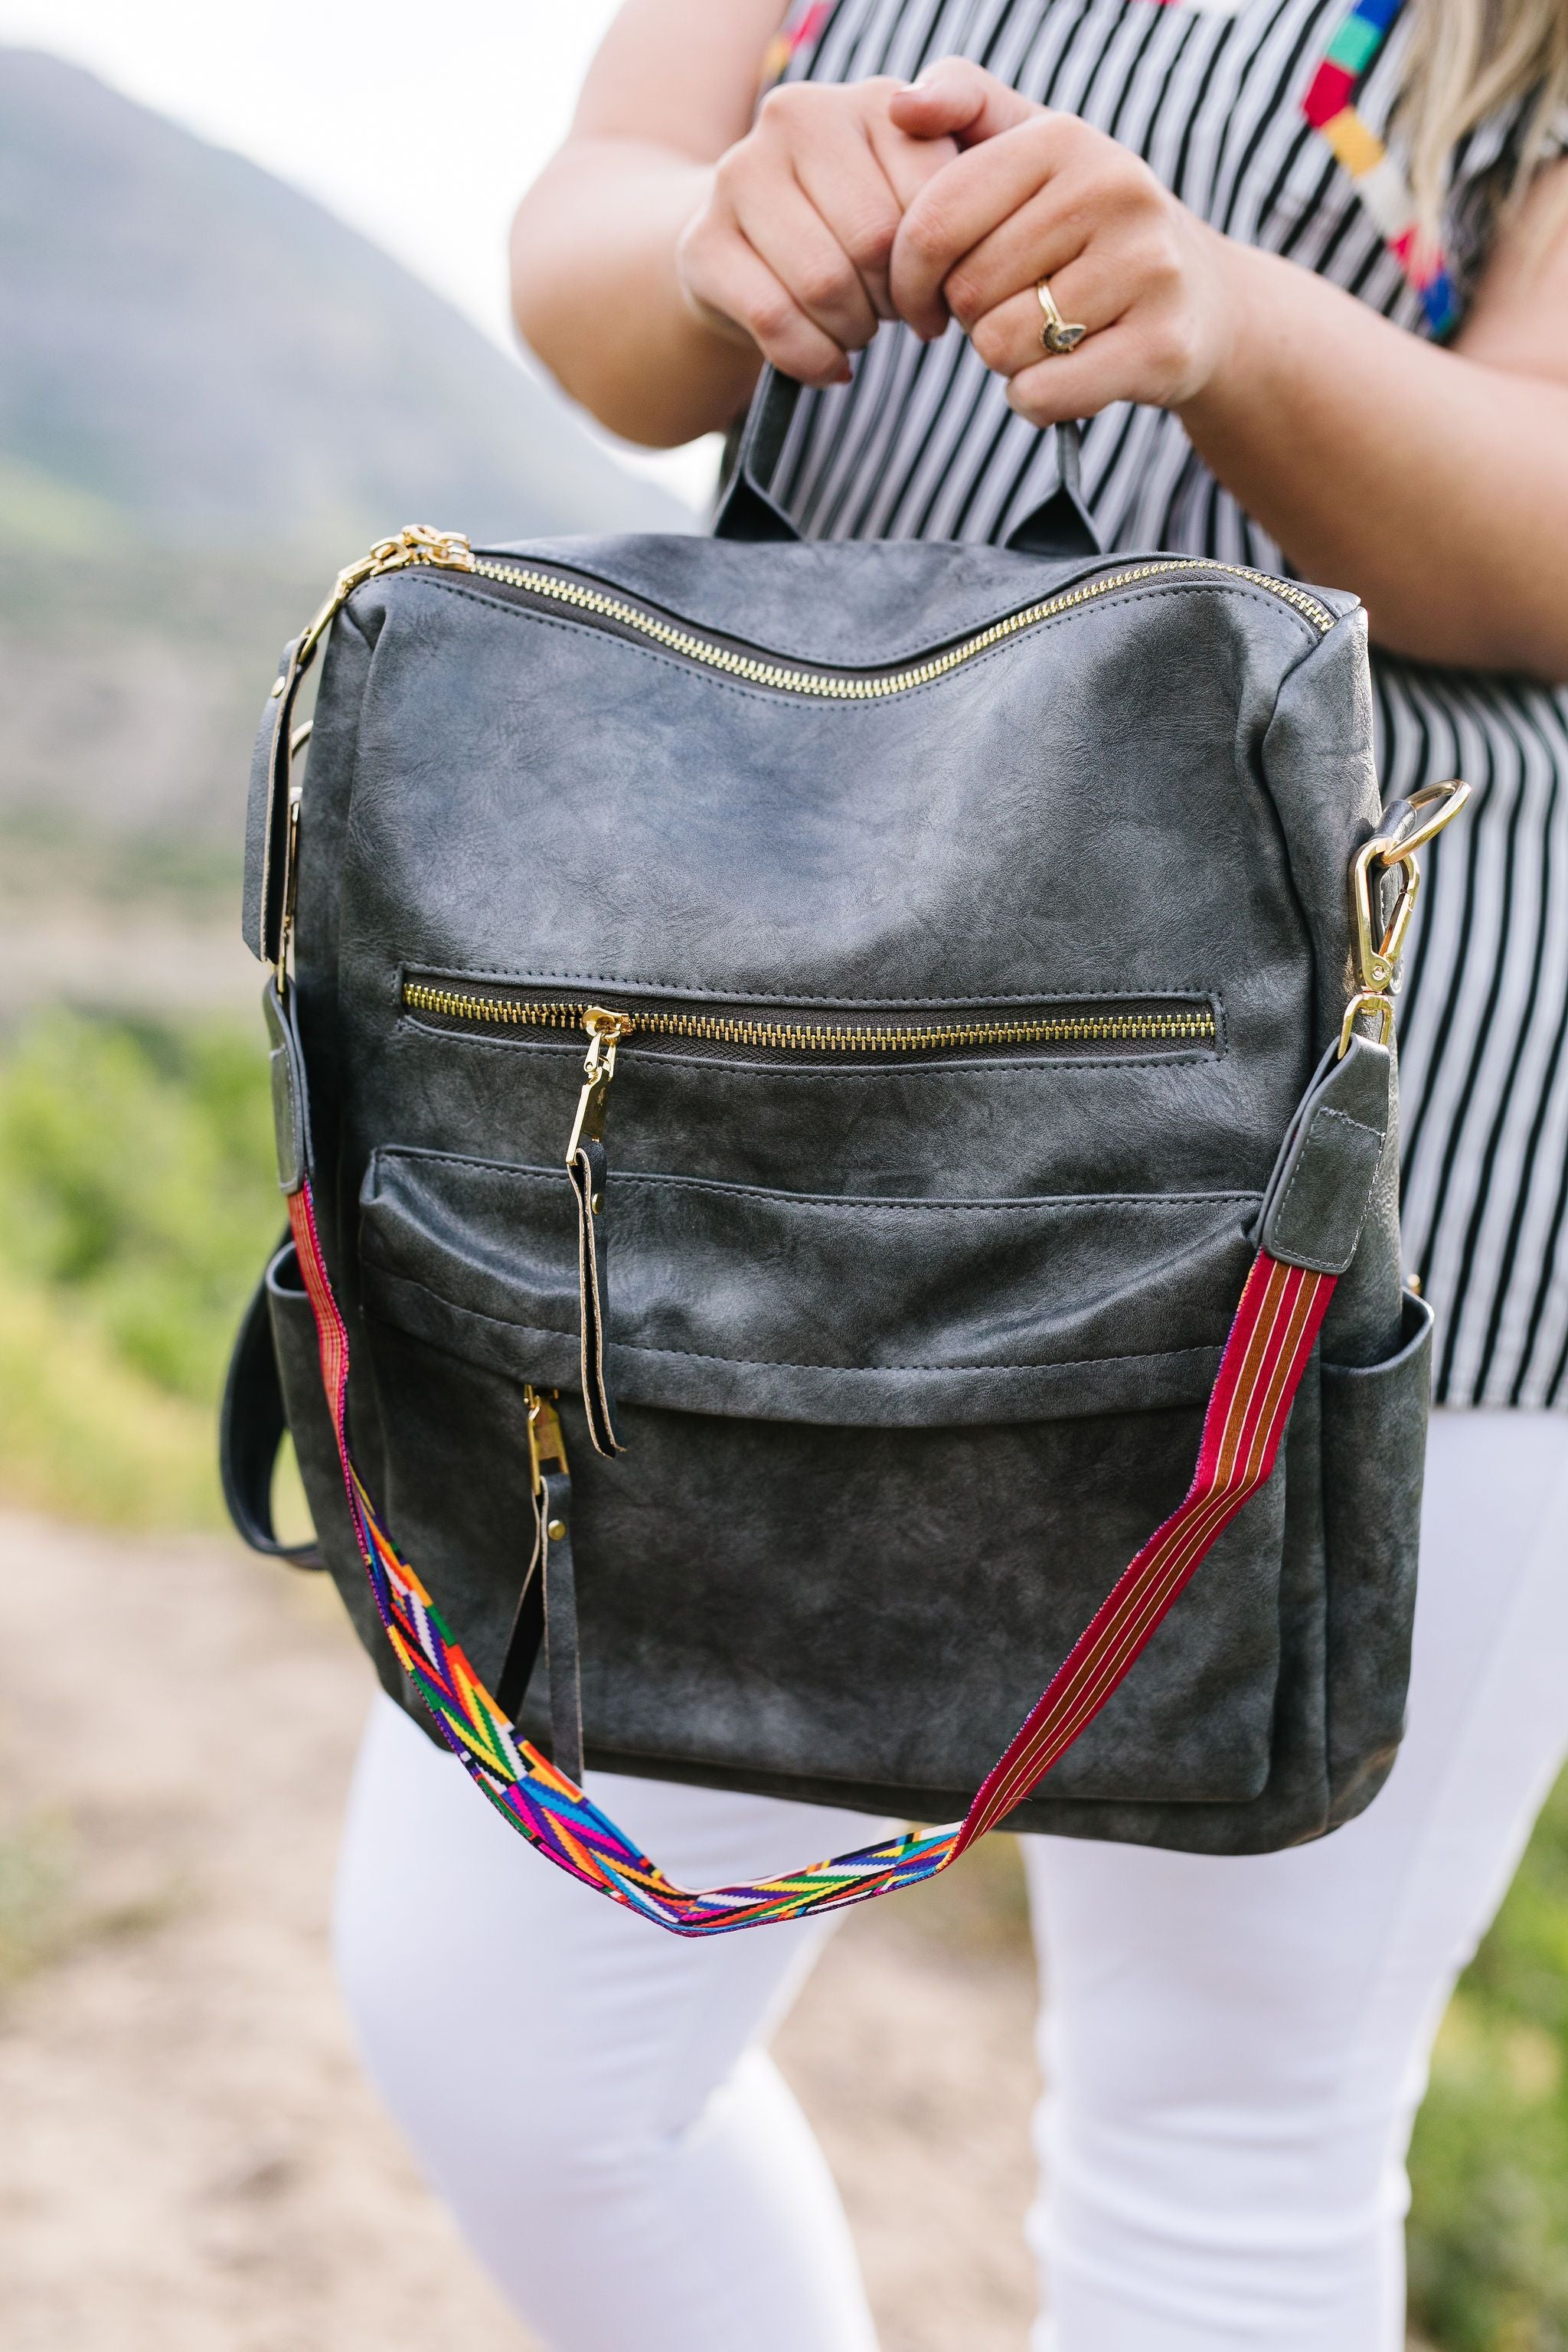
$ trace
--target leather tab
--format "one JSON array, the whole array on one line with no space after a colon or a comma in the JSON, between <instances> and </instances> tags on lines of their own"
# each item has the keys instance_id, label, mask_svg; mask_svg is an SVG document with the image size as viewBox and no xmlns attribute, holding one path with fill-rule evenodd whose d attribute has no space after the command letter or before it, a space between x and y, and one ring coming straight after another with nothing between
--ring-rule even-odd
<instances>
[{"instance_id":1,"label":"leather tab","mask_svg":"<svg viewBox=\"0 0 1568 2352\"><path fill-rule=\"evenodd\" d=\"M311 1171L308 1098L302 1055L292 1013L292 991L287 1007L279 995L275 979L268 980L263 992L263 1010L270 1045L269 1065L279 1188L288 1196L299 1191Z\"/></svg>"},{"instance_id":2,"label":"leather tab","mask_svg":"<svg viewBox=\"0 0 1568 2352\"><path fill-rule=\"evenodd\" d=\"M541 1577L543 1597L544 1640L551 1716L552 1759L556 1769L579 1785L584 1772L579 1645L571 1517L572 1481L564 1470L542 1474L539 1496Z\"/></svg>"},{"instance_id":3,"label":"leather tab","mask_svg":"<svg viewBox=\"0 0 1568 2352\"><path fill-rule=\"evenodd\" d=\"M597 1453L611 1458L625 1450L616 1425L615 1404L605 1369L605 1313L608 1297L605 1226L605 1208L607 1164L603 1144L584 1138L568 1167L578 1211L581 1373L582 1396L591 1441Z\"/></svg>"},{"instance_id":4,"label":"leather tab","mask_svg":"<svg viewBox=\"0 0 1568 2352\"><path fill-rule=\"evenodd\" d=\"M1391 1108L1392 1056L1388 1047L1356 1034L1342 1059L1332 1047L1320 1067L1286 1138L1267 1192L1258 1231L1262 1248L1283 1263L1336 1276L1349 1270L1372 1198L1387 1137Z\"/></svg>"},{"instance_id":5,"label":"leather tab","mask_svg":"<svg viewBox=\"0 0 1568 2352\"><path fill-rule=\"evenodd\" d=\"M281 940L288 817L290 730L299 686L304 672L300 661L300 639L284 647L277 679L263 708L252 754L248 796L241 932L252 953L264 962L277 963Z\"/></svg>"}]
</instances>

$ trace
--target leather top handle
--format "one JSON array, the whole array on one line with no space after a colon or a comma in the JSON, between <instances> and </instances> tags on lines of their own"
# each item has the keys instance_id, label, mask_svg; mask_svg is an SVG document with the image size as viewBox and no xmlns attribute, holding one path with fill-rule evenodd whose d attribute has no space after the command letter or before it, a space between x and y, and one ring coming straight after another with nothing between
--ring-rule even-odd
<instances>
[{"instance_id":1,"label":"leather top handle","mask_svg":"<svg viewBox=\"0 0 1568 2352\"><path fill-rule=\"evenodd\" d=\"M722 490L713 527L714 537L752 543L798 541L802 535L771 492L802 386L770 366L763 371L744 421L733 466ZM1080 495L1080 431L1074 422L1055 427L1058 478L1047 496L1013 528L1004 543L1009 550L1055 559L1079 559L1103 553L1100 539Z\"/></svg>"}]
</instances>

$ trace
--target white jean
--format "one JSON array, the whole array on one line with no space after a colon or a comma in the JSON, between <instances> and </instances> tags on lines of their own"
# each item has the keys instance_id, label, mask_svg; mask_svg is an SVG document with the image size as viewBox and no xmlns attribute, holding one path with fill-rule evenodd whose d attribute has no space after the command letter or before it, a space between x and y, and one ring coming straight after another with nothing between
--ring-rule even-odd
<instances>
[{"instance_id":1,"label":"white jean","mask_svg":"<svg viewBox=\"0 0 1568 2352\"><path fill-rule=\"evenodd\" d=\"M1223 1860L1049 1838L1023 1840L1043 1976L1042 2189L1029 2225L1047 2301L1036 2352L1401 2352L1405 2147L1431 2042L1454 1979L1495 1912L1568 1741L1568 1415L1475 1412L1434 1418L1408 1738L1387 1788L1366 1814L1321 1843L1266 1857ZM686 1943L633 1918L535 1858L413 1725L384 1699L370 1724L351 1801L337 1908L339 1969L368 2067L429 2179L526 2323L561 2352L869 2352L876 2339L837 2196L809 2128L763 2046L830 1927L773 1927ZM860 1843L879 1824L822 1809L595 1774L593 1793L688 1884L734 1881Z\"/></svg>"}]
</instances>

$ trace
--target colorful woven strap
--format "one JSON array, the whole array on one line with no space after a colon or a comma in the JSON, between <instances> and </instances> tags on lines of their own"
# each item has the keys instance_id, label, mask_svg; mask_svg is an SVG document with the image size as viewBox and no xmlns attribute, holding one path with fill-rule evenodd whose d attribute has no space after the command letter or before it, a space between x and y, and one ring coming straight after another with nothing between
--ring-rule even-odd
<instances>
[{"instance_id":1,"label":"colorful woven strap","mask_svg":"<svg viewBox=\"0 0 1568 2352\"><path fill-rule=\"evenodd\" d=\"M783 77L798 50L816 40L825 29L832 13L831 0L808 0L808 5L797 0L778 34L769 43L763 56L760 77L760 89L764 92Z\"/></svg>"},{"instance_id":2,"label":"colorful woven strap","mask_svg":"<svg viewBox=\"0 0 1568 2352\"><path fill-rule=\"evenodd\" d=\"M290 1223L318 1331L321 1365L360 1548L380 1615L396 1655L472 1779L512 1827L561 1869L677 1935L708 1935L826 1912L932 1877L1022 1801L1110 1699L1221 1532L1271 1472L1296 1390L1335 1286L1333 1277L1287 1265L1261 1252L1248 1274L1207 1407L1196 1469L1186 1497L1134 1558L1043 1692L960 1823L903 1833L783 1876L704 1891L674 1884L584 1793L516 1732L450 1635L430 1596L395 1549L352 1463L347 1436L348 1339L321 1253L309 1181L289 1196Z\"/></svg>"},{"instance_id":3,"label":"colorful woven strap","mask_svg":"<svg viewBox=\"0 0 1568 2352\"><path fill-rule=\"evenodd\" d=\"M1338 26L1303 100L1303 111L1355 184L1358 197L1377 226L1409 282L1419 294L1433 337L1441 340L1458 324L1459 297L1442 250L1421 232L1415 200L1405 176L1384 142L1358 112L1354 100L1386 39L1405 0L1355 0Z\"/></svg>"}]
</instances>

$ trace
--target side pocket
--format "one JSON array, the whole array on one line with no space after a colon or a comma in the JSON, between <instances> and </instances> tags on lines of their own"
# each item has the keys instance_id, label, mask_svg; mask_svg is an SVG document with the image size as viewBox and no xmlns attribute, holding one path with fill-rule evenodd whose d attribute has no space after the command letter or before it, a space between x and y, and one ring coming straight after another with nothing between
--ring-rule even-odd
<instances>
[{"instance_id":1,"label":"side pocket","mask_svg":"<svg viewBox=\"0 0 1568 2352\"><path fill-rule=\"evenodd\" d=\"M1369 1804L1391 1769L1403 1732L1409 1669L1430 1387L1432 1314L1425 1300L1405 1294L1399 1351L1377 1366L1321 1366L1323 1519L1327 1580L1330 1827L1338 1826Z\"/></svg>"},{"instance_id":2,"label":"side pocket","mask_svg":"<svg viewBox=\"0 0 1568 2352\"><path fill-rule=\"evenodd\" d=\"M304 1491L322 1555L357 1635L370 1654L384 1688L437 1740L427 1712L411 1698L410 1687L387 1640L370 1590L349 1505L331 1415L321 1381L315 1321L292 1242L279 1250L267 1269L266 1292L280 1384Z\"/></svg>"}]
</instances>

